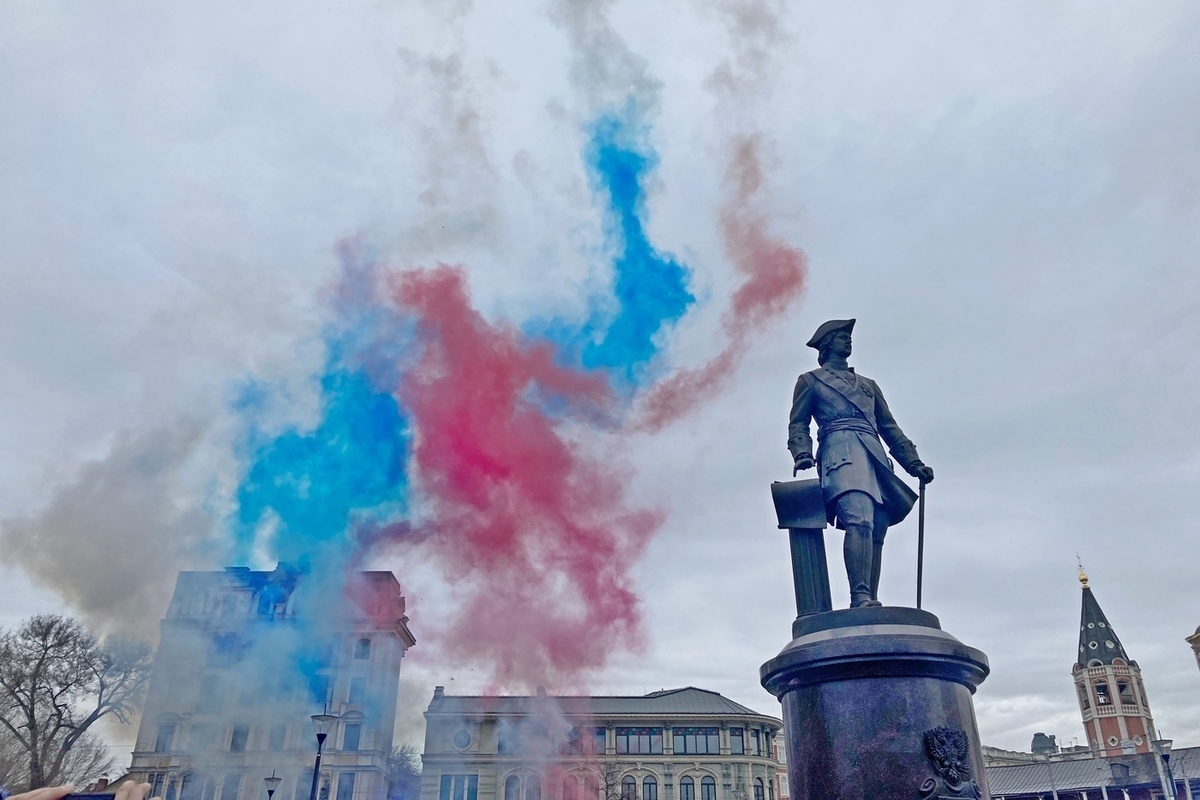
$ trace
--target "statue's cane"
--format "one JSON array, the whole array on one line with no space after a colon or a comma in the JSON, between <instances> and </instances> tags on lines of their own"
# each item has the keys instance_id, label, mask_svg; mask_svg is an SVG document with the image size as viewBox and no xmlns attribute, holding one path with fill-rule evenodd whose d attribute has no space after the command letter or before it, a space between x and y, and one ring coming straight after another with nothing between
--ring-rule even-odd
<instances>
[{"instance_id":1,"label":"statue's cane","mask_svg":"<svg viewBox=\"0 0 1200 800\"><path fill-rule=\"evenodd\" d=\"M919 511L918 522L919 526L918 541L917 572L916 608L921 609L922 603L923 561L925 510L925 492L926 482L921 480L919 490Z\"/></svg>"}]
</instances>

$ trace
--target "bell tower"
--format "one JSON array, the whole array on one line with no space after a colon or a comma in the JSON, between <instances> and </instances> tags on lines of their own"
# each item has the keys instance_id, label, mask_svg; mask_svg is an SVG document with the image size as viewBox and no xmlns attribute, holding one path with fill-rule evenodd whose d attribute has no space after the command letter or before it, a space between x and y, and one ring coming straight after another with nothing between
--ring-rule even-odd
<instances>
[{"instance_id":1,"label":"bell tower","mask_svg":"<svg viewBox=\"0 0 1200 800\"><path fill-rule=\"evenodd\" d=\"M1077 661L1072 670L1088 744L1095 755L1105 756L1151 752L1151 740L1157 738L1139 667L1136 662L1129 659L1118 637L1098 604L1088 583L1088 577L1081 564L1078 577L1082 587L1082 608Z\"/></svg>"}]
</instances>

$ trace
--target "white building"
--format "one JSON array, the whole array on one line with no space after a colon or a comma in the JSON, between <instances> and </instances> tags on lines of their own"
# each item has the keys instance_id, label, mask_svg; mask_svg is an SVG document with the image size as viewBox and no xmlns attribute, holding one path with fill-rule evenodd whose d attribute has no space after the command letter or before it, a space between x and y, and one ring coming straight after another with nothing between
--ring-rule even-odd
<instances>
[{"instance_id":1,"label":"white building","mask_svg":"<svg viewBox=\"0 0 1200 800\"><path fill-rule=\"evenodd\" d=\"M384 800L386 759L391 748L402 657L414 643L399 586L391 572L359 572L351 586L325 590L305 574L282 563L272 572L230 568L220 572L181 572L161 632L160 644L133 755L131 777L152 782L154 794L170 800L258 800L265 797L265 777L281 777L274 800L308 800L317 743L310 716L327 709L339 719L325 742L318 792L331 800Z\"/></svg>"},{"instance_id":2,"label":"white building","mask_svg":"<svg viewBox=\"0 0 1200 800\"><path fill-rule=\"evenodd\" d=\"M514 696L492 697L447 695L438 686L428 709L421 800L775 800L778 766L773 745L782 723L710 691L690 687L635 696Z\"/></svg>"}]
</instances>

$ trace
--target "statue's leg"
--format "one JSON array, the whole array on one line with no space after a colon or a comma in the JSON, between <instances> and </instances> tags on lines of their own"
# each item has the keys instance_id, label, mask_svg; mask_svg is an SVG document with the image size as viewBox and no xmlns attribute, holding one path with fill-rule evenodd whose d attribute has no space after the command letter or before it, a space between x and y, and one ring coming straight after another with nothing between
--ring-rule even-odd
<instances>
[{"instance_id":1,"label":"statue's leg","mask_svg":"<svg viewBox=\"0 0 1200 800\"><path fill-rule=\"evenodd\" d=\"M886 511L882 506L875 505L874 510L872 536L873 549L872 560L872 569L870 589L870 599L878 602L878 590L880 581L882 557L884 541L890 520Z\"/></svg>"},{"instance_id":2,"label":"statue's leg","mask_svg":"<svg viewBox=\"0 0 1200 800\"><path fill-rule=\"evenodd\" d=\"M840 496L837 501L837 515L845 531L843 551L851 597L851 608L880 604L872 598L871 591L873 548L873 521L874 501L868 494L853 490Z\"/></svg>"}]
</instances>

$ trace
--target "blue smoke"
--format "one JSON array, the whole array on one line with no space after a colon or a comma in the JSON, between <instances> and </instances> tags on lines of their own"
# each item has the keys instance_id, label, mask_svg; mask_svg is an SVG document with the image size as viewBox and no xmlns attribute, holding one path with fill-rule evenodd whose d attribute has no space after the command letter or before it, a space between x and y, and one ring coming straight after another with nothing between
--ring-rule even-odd
<instances>
[{"instance_id":1,"label":"blue smoke","mask_svg":"<svg viewBox=\"0 0 1200 800\"><path fill-rule=\"evenodd\" d=\"M292 427L274 436L264 436L253 426L246 444L249 466L236 492L238 507L234 521L235 537L241 555L248 555L259 527L270 513L276 517L278 528L274 542L274 554L285 561L302 560L352 539L351 525L358 521L372 521L401 512L407 505L409 485L406 469L411 440L410 428L392 394L376 388L363 370L331 368L320 378L322 417L315 429L305 432ZM256 387L246 393L238 407L249 414L261 399L262 387Z\"/></svg>"},{"instance_id":2,"label":"blue smoke","mask_svg":"<svg viewBox=\"0 0 1200 800\"><path fill-rule=\"evenodd\" d=\"M645 368L657 355L656 335L682 317L694 300L687 287L690 270L670 256L655 249L647 237L644 181L657 165L657 157L642 140L644 130L632 117L612 114L600 118L591 128L585 156L593 178L593 188L606 201L607 215L604 230L607 247L614 254L612 294L589 298L588 318L581 326L558 319L542 326L538 332L559 344L585 368L608 370L620 384L633 388L644 376Z\"/></svg>"}]
</instances>

